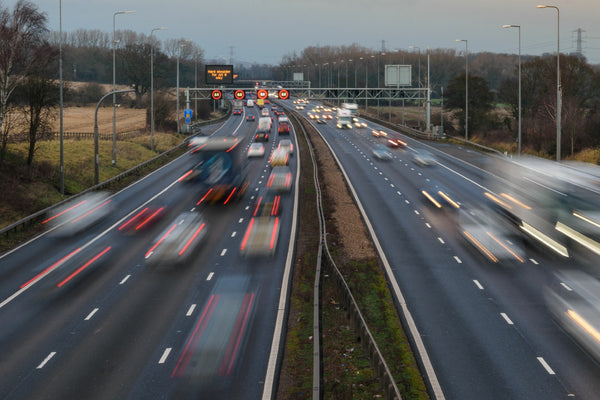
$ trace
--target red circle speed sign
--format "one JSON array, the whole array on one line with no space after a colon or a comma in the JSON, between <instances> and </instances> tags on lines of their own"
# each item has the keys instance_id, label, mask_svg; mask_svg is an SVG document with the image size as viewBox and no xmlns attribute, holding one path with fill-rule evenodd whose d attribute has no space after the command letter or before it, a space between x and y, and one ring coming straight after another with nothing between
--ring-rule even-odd
<instances>
[{"instance_id":1,"label":"red circle speed sign","mask_svg":"<svg viewBox=\"0 0 600 400\"><path fill-rule=\"evenodd\" d=\"M289 91L284 89L282 89L278 91L278 98L284 100L288 99L289 97Z\"/></svg>"},{"instance_id":2,"label":"red circle speed sign","mask_svg":"<svg viewBox=\"0 0 600 400\"><path fill-rule=\"evenodd\" d=\"M219 90L213 90L211 94L212 99L216 100L220 100L222 97L222 92Z\"/></svg>"},{"instance_id":3,"label":"red circle speed sign","mask_svg":"<svg viewBox=\"0 0 600 400\"><path fill-rule=\"evenodd\" d=\"M241 100L245 98L245 92L242 90L236 90L234 93L235 100L236 99Z\"/></svg>"},{"instance_id":4,"label":"red circle speed sign","mask_svg":"<svg viewBox=\"0 0 600 400\"><path fill-rule=\"evenodd\" d=\"M261 89L257 91L257 97L260 99L267 99L268 97L268 91L263 89Z\"/></svg>"}]
</instances>

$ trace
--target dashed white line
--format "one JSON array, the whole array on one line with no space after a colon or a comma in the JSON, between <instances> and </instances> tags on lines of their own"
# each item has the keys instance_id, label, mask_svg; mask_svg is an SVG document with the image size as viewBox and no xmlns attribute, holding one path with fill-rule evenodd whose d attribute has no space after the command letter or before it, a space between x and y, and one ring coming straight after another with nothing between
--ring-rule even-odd
<instances>
[{"instance_id":1,"label":"dashed white line","mask_svg":"<svg viewBox=\"0 0 600 400\"><path fill-rule=\"evenodd\" d=\"M441 244L445 244L444 240L440 237L436 238L438 239L438 242L439 240Z\"/></svg>"},{"instance_id":2,"label":"dashed white line","mask_svg":"<svg viewBox=\"0 0 600 400\"><path fill-rule=\"evenodd\" d=\"M391 189L392 188L395 188L395 185L394 184L390 184Z\"/></svg>"},{"instance_id":3,"label":"dashed white line","mask_svg":"<svg viewBox=\"0 0 600 400\"><path fill-rule=\"evenodd\" d=\"M478 288L478 289L483 290L484 290L484 288L480 283L478 280L473 280L473 281Z\"/></svg>"},{"instance_id":4,"label":"dashed white line","mask_svg":"<svg viewBox=\"0 0 600 400\"><path fill-rule=\"evenodd\" d=\"M164 350L163 354L159 360L158 363L160 364L164 364L172 349L172 348L169 347Z\"/></svg>"},{"instance_id":5,"label":"dashed white line","mask_svg":"<svg viewBox=\"0 0 600 400\"><path fill-rule=\"evenodd\" d=\"M250 207L251 206L247 206L246 205L245 210L248 210Z\"/></svg>"},{"instance_id":6,"label":"dashed white line","mask_svg":"<svg viewBox=\"0 0 600 400\"><path fill-rule=\"evenodd\" d=\"M538 262L534 259L530 258L530 260L533 264L538 265Z\"/></svg>"},{"instance_id":7,"label":"dashed white line","mask_svg":"<svg viewBox=\"0 0 600 400\"><path fill-rule=\"evenodd\" d=\"M407 204L409 204L411 203L407 200L405 200L406 205Z\"/></svg>"},{"instance_id":8,"label":"dashed white line","mask_svg":"<svg viewBox=\"0 0 600 400\"><path fill-rule=\"evenodd\" d=\"M227 252L227 249L223 249L220 255L220 256L224 256Z\"/></svg>"},{"instance_id":9,"label":"dashed white line","mask_svg":"<svg viewBox=\"0 0 600 400\"><path fill-rule=\"evenodd\" d=\"M231 235L231 238L235 237L237 233L235 232L237 231L233 231Z\"/></svg>"},{"instance_id":10,"label":"dashed white line","mask_svg":"<svg viewBox=\"0 0 600 400\"><path fill-rule=\"evenodd\" d=\"M208 275L206 280L209 281L211 280L214 275L214 272L210 272L209 275Z\"/></svg>"},{"instance_id":11,"label":"dashed white line","mask_svg":"<svg viewBox=\"0 0 600 400\"><path fill-rule=\"evenodd\" d=\"M244 220L244 218L240 218L238 222L238 223L242 223Z\"/></svg>"},{"instance_id":12,"label":"dashed white line","mask_svg":"<svg viewBox=\"0 0 600 400\"><path fill-rule=\"evenodd\" d=\"M566 290L570 291L574 290L571 288L563 282L561 282L560 285L564 287Z\"/></svg>"},{"instance_id":13,"label":"dashed white line","mask_svg":"<svg viewBox=\"0 0 600 400\"><path fill-rule=\"evenodd\" d=\"M189 308L186 314L187 317L191 316L193 313L196 307L196 304L192 304Z\"/></svg>"},{"instance_id":14,"label":"dashed white line","mask_svg":"<svg viewBox=\"0 0 600 400\"><path fill-rule=\"evenodd\" d=\"M455 256L453 257L458 264L462 264L462 260L457 256Z\"/></svg>"},{"instance_id":15,"label":"dashed white line","mask_svg":"<svg viewBox=\"0 0 600 400\"><path fill-rule=\"evenodd\" d=\"M119 284L122 285L131 277L130 273L129 275L125 276L121 281Z\"/></svg>"},{"instance_id":16,"label":"dashed white line","mask_svg":"<svg viewBox=\"0 0 600 400\"><path fill-rule=\"evenodd\" d=\"M400 196L402 196L402 193L398 191L397 190L397 194Z\"/></svg>"},{"instance_id":17,"label":"dashed white line","mask_svg":"<svg viewBox=\"0 0 600 400\"><path fill-rule=\"evenodd\" d=\"M390 180L386 177L384 177L384 180L386 181Z\"/></svg>"},{"instance_id":18,"label":"dashed white line","mask_svg":"<svg viewBox=\"0 0 600 400\"><path fill-rule=\"evenodd\" d=\"M418 210L414 210L414 212L416 215L420 215L419 211Z\"/></svg>"},{"instance_id":19,"label":"dashed white line","mask_svg":"<svg viewBox=\"0 0 600 400\"><path fill-rule=\"evenodd\" d=\"M432 226L428 223L425 223L426 227L430 229L431 229Z\"/></svg>"},{"instance_id":20,"label":"dashed white line","mask_svg":"<svg viewBox=\"0 0 600 400\"><path fill-rule=\"evenodd\" d=\"M91 319L98 310L99 312L99 308L96 308L90 312L86 317L84 320L87 321Z\"/></svg>"},{"instance_id":21,"label":"dashed white line","mask_svg":"<svg viewBox=\"0 0 600 400\"><path fill-rule=\"evenodd\" d=\"M513 321L504 313L500 313L501 315L504 319L509 325L514 325Z\"/></svg>"},{"instance_id":22,"label":"dashed white line","mask_svg":"<svg viewBox=\"0 0 600 400\"><path fill-rule=\"evenodd\" d=\"M51 352L37 367L36 369L41 369L45 366L47 362L49 362L52 357L57 353L55 352Z\"/></svg>"},{"instance_id":23,"label":"dashed white line","mask_svg":"<svg viewBox=\"0 0 600 400\"><path fill-rule=\"evenodd\" d=\"M542 357L537 357L538 360L547 372L551 375L555 375L555 373L552 369Z\"/></svg>"}]
</instances>

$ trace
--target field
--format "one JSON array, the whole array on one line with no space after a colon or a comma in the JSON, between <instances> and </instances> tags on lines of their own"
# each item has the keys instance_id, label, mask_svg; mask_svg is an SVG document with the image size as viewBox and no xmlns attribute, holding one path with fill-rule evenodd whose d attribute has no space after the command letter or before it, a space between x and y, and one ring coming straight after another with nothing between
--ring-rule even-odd
<instances>
[{"instance_id":1,"label":"field","mask_svg":"<svg viewBox=\"0 0 600 400\"><path fill-rule=\"evenodd\" d=\"M64 109L63 114L63 128L64 132L94 132L94 117L95 107L69 107ZM146 109L138 109L117 107L116 116L116 128L117 132L121 132L141 129L145 129ZM98 111L98 122L99 132L112 132L112 123L113 111L112 107L101 107ZM58 118L54 121L52 130L58 132L60 123Z\"/></svg>"}]
</instances>

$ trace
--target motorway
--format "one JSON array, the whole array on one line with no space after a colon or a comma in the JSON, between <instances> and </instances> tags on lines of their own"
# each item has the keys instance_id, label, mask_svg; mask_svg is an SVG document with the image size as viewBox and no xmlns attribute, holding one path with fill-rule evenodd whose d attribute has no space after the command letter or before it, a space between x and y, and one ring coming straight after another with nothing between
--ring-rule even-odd
<instances>
[{"instance_id":1,"label":"motorway","mask_svg":"<svg viewBox=\"0 0 600 400\"><path fill-rule=\"evenodd\" d=\"M598 258L586 254L578 260L567 261L528 241L522 241L516 230L512 232L513 253L519 256L510 261L493 263L460 235L458 211L445 203L440 210L423 195L422 190L433 193L440 188L463 208L486 203L486 185L496 178L484 168L490 169L490 156L454 145L414 140L367 121L367 128L336 129L335 116L321 125L313 122L333 151L351 184L381 247L381 253L401 291L402 298L411 314L435 374L429 382L434 398L461 399L560 399L567 398L596 399L600 390L600 367L550 316L544 300L544 288L556 283L554 272L568 264L570 268L598 266ZM374 145L386 143L387 138L373 136L372 130L382 130L390 136L400 137L408 146L390 149L392 159L387 161L374 158ZM413 157L427 149L435 160L432 165L420 165ZM324 114L313 109L320 103L312 102L301 111L304 116Z\"/></svg>"},{"instance_id":2,"label":"motorway","mask_svg":"<svg viewBox=\"0 0 600 400\"><path fill-rule=\"evenodd\" d=\"M280 297L286 294L294 233L295 183L290 193L282 194L279 241L272 256L241 256L240 247L258 190L265 186L269 175L268 157L277 142L277 125L275 121L271 139L265 145L265 157L248 160L249 189L241 200L232 204L200 205L198 184L179 179L197 163L197 154L186 154L123 190L109 196L101 208L108 211L95 223L70 233L62 227L52 229L0 257L0 399L92 399L189 398L201 395L206 398L257 399L272 392L275 362L279 353L279 332L276 328L281 311ZM180 219L185 211L204 220L202 241L186 261L168 267L145 262L163 231ZM237 136L244 160L257 123L246 121L245 116L253 113L258 120L259 109L247 107L242 116L234 116L222 125L202 128L206 136ZM145 224L134 225L146 208L156 217ZM290 167L295 177L298 157L291 157Z\"/></svg>"}]
</instances>

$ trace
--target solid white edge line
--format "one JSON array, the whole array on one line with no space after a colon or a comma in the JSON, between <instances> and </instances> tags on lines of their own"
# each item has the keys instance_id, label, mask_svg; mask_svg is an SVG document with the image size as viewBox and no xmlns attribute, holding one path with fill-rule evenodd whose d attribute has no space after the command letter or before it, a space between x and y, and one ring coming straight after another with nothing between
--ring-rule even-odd
<instances>
[{"instance_id":1,"label":"solid white edge line","mask_svg":"<svg viewBox=\"0 0 600 400\"><path fill-rule=\"evenodd\" d=\"M35 368L37 369L41 369L45 366L47 362L49 362L52 357L57 354L56 352L52 352Z\"/></svg>"},{"instance_id":2,"label":"solid white edge line","mask_svg":"<svg viewBox=\"0 0 600 400\"><path fill-rule=\"evenodd\" d=\"M419 355L424 367L427 379L430 383L434 398L440 400L445 399L442 389L424 344L420 333L409 310L405 300L397 282L387 258L375 233L373 227L347 174L335 152L319 131L320 135L326 144L335 159L338 166L342 172L366 224L369 232L383 263L387 275L407 323Z\"/></svg>"},{"instance_id":3,"label":"solid white edge line","mask_svg":"<svg viewBox=\"0 0 600 400\"><path fill-rule=\"evenodd\" d=\"M299 194L298 189L300 173L300 156L296 157L297 170L294 188L294 201L292 222L290 238L284 273L282 278L281 289L276 320L266 374L264 384L262 400L272 400L276 380L275 376L280 349L280 344L283 340L284 325L287 307L288 295L288 291L290 290L291 282L292 265L297 232L297 223L299 200ZM296 142L296 148L298 148L296 135L294 133L294 139Z\"/></svg>"},{"instance_id":4,"label":"solid white edge line","mask_svg":"<svg viewBox=\"0 0 600 400\"><path fill-rule=\"evenodd\" d=\"M91 319L98 310L99 312L99 308L96 308L90 312L86 317L84 320L87 321Z\"/></svg>"},{"instance_id":5,"label":"solid white edge line","mask_svg":"<svg viewBox=\"0 0 600 400\"><path fill-rule=\"evenodd\" d=\"M165 349L161 357L158 362L160 364L164 364L170 353L172 349L172 348L169 347Z\"/></svg>"},{"instance_id":6,"label":"solid white edge line","mask_svg":"<svg viewBox=\"0 0 600 400\"><path fill-rule=\"evenodd\" d=\"M547 373L551 375L555 375L555 373L552 369L547 363L544 359L543 357L537 357L537 359L547 372Z\"/></svg>"}]
</instances>

